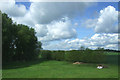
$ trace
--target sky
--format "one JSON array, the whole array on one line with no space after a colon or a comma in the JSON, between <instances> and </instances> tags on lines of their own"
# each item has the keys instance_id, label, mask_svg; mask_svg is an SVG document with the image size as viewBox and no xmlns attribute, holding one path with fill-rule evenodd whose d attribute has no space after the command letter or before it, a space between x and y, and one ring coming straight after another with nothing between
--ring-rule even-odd
<instances>
[{"instance_id":1,"label":"sky","mask_svg":"<svg viewBox=\"0 0 120 80\"><path fill-rule=\"evenodd\" d=\"M119 23L118 22L118 13L119 15L118 7L118 3L116 2L33 2L32 0L28 2L16 2L13 0L11 1L13 2L1 2L0 5L0 10L5 13L9 15L9 17L11 17L14 22L17 22L17 24L24 24L35 29L38 40L42 42L42 45L43 49L48 50L77 50L82 46L87 47L85 48L95 49L99 47L103 48L108 49L118 50L118 41L120 41L120 39L118 39L118 31L120 28L118 28Z\"/></svg>"}]
</instances>

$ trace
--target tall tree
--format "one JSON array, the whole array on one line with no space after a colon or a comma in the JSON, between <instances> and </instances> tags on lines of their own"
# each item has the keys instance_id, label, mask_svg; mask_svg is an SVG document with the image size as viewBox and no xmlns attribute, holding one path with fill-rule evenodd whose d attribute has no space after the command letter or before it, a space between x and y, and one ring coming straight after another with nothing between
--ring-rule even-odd
<instances>
[{"instance_id":1,"label":"tall tree","mask_svg":"<svg viewBox=\"0 0 120 80\"><path fill-rule=\"evenodd\" d=\"M79 50L85 50L85 47L83 46L81 46Z\"/></svg>"},{"instance_id":2,"label":"tall tree","mask_svg":"<svg viewBox=\"0 0 120 80\"><path fill-rule=\"evenodd\" d=\"M32 60L38 57L38 52L36 51L38 47L39 48L41 49L42 47L40 46L42 46L41 42L39 42L37 41L37 37L35 35L36 32L35 31L33 28L29 28L28 26L20 24L13 23L11 18L8 17L7 14L2 14L2 21L3 19L2 24L2 41L3 57L3 61L11 61L24 60L29 61L27 60Z\"/></svg>"},{"instance_id":3,"label":"tall tree","mask_svg":"<svg viewBox=\"0 0 120 80\"><path fill-rule=\"evenodd\" d=\"M13 23L11 19L11 18L8 17L7 14L2 14L2 47L3 51L2 49L3 53L3 59L7 61L8 61L13 58L10 58L13 56L12 52L11 48L12 50L12 37L13 39L12 30L12 23Z\"/></svg>"}]
</instances>

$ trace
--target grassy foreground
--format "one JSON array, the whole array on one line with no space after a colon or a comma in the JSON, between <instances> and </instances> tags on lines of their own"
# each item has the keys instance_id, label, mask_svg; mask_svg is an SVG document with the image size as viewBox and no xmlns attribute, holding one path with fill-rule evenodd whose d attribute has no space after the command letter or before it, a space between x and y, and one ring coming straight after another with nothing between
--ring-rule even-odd
<instances>
[{"instance_id":1,"label":"grassy foreground","mask_svg":"<svg viewBox=\"0 0 120 80\"><path fill-rule=\"evenodd\" d=\"M26 65L28 64L28 66L20 66L22 64L19 63L17 63L11 66L12 65L7 66L6 69L3 69L3 78L117 78L118 76L118 66L116 65L106 65L110 67L109 68L105 68L100 70L96 68L96 64L86 64L74 65L74 64L62 61L45 61L43 62L37 63L33 65L29 65L29 63L23 63L22 65ZM9 69L11 68L9 67L13 68L14 69ZM21 64L20 65L19 65L17 64ZM7 68L8 66L9 68Z\"/></svg>"}]
</instances>

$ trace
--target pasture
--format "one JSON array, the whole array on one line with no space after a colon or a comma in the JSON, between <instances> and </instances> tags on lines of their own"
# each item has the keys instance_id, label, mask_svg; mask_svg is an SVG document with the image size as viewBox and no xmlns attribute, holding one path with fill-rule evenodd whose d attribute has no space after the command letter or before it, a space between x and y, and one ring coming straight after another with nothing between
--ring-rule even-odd
<instances>
[{"instance_id":1,"label":"pasture","mask_svg":"<svg viewBox=\"0 0 120 80\"><path fill-rule=\"evenodd\" d=\"M11 65L9 64L8 66L4 67L3 72L3 78L117 78L118 76L118 67L117 65L107 64L108 67L109 65L109 68L105 68L100 70L96 68L97 64L93 64L89 63L83 64L75 65L69 62L63 61L45 61L41 62L37 61L33 61L31 62L26 62L28 63L24 62L18 63L17 62Z\"/></svg>"},{"instance_id":2,"label":"pasture","mask_svg":"<svg viewBox=\"0 0 120 80\"><path fill-rule=\"evenodd\" d=\"M113 53L113 52L111 53L106 53L107 56L104 63L103 64L107 66L108 66L108 68L98 69L97 70L97 66L99 63L86 62L83 64L72 64L74 63L69 61L63 60L59 61L59 59L53 60L48 60L41 58L37 59L39 60L27 61L28 62L24 61L20 61L16 62L6 63L3 65L2 76L4 78L118 78L118 56L120 55L115 55L119 53ZM45 55L44 54L44 58L46 58L49 56ZM63 59L62 56L61 59Z\"/></svg>"}]
</instances>

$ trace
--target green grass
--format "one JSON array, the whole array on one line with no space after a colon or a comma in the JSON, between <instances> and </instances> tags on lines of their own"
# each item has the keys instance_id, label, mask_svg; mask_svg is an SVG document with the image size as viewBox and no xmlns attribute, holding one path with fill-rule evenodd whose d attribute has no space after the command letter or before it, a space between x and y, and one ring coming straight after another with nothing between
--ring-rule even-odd
<instances>
[{"instance_id":1,"label":"green grass","mask_svg":"<svg viewBox=\"0 0 120 80\"><path fill-rule=\"evenodd\" d=\"M105 52L106 55L119 55L119 52Z\"/></svg>"},{"instance_id":2,"label":"green grass","mask_svg":"<svg viewBox=\"0 0 120 80\"><path fill-rule=\"evenodd\" d=\"M41 62L37 61L38 62L35 61L31 62L25 63L27 62L21 63L15 63L10 65L10 64L4 67L3 72L2 70L3 74L2 73L3 77L4 78L117 78L118 76L118 66L116 65L105 64L110 67L109 68L105 68L100 70L96 68L96 65L98 64L86 64L74 65L71 63L70 63L63 61L45 61Z\"/></svg>"}]
</instances>

